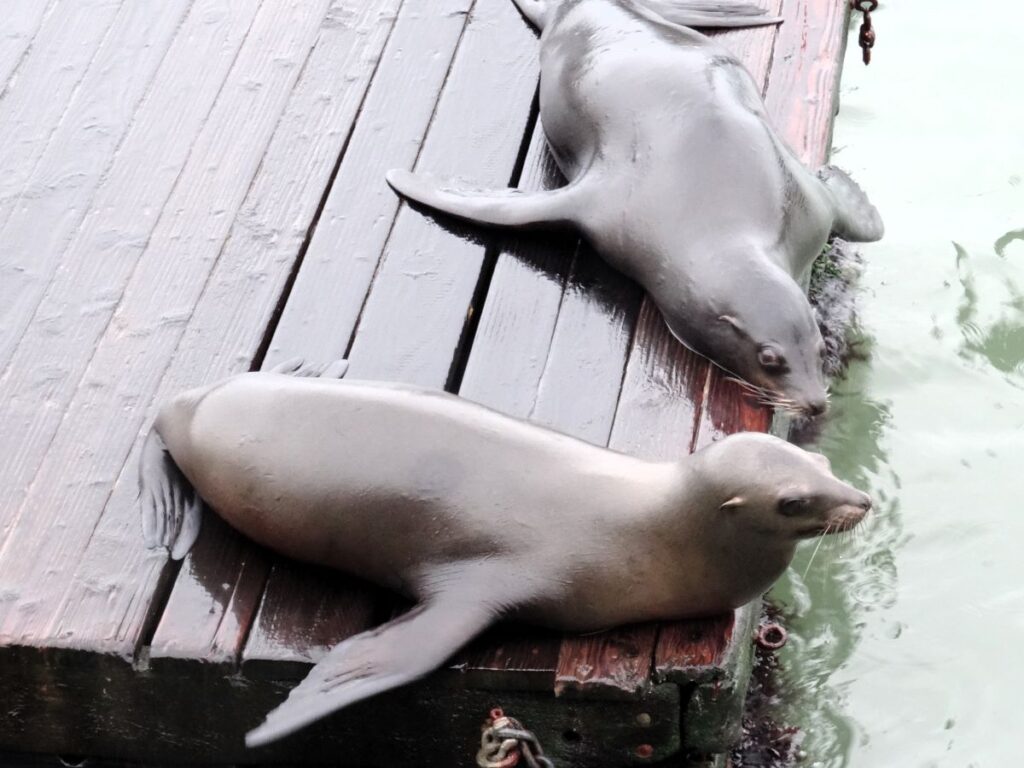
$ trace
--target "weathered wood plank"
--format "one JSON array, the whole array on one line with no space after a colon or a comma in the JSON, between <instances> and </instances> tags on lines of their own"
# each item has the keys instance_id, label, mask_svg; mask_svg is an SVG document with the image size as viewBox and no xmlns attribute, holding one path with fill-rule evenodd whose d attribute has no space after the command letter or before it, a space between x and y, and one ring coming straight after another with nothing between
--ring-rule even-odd
<instances>
[{"instance_id":1,"label":"weathered wood plank","mask_svg":"<svg viewBox=\"0 0 1024 768\"><path fill-rule=\"evenodd\" d=\"M337 643L370 627L377 620L381 620L378 605L383 602L379 590L335 570L316 568L293 562L276 562L270 574L270 581L275 587L265 592L256 617L251 627L253 631L244 647L243 662L246 675L281 679L285 668L292 667L304 673ZM303 624L295 625L296 615L304 620ZM315 584L317 589L309 589L309 584ZM303 676L296 670L294 677Z\"/></svg>"},{"instance_id":2,"label":"weathered wood plank","mask_svg":"<svg viewBox=\"0 0 1024 768\"><path fill-rule=\"evenodd\" d=\"M0 542L5 538L99 341L108 326L132 274L141 258L201 130L232 66L259 6L259 0L196 0L154 79L151 93L136 112L131 127L98 189L88 214L62 257L62 265L0 379L0 400L6 404L0 416L0 432L19 436L15 448L0 455Z\"/></svg>"},{"instance_id":3,"label":"weathered wood plank","mask_svg":"<svg viewBox=\"0 0 1024 768\"><path fill-rule=\"evenodd\" d=\"M813 168L824 163L829 153L843 61L847 40L847 24L850 12L849 4L843 0L786 0L782 14L785 20L780 30L766 96L768 111L787 141L804 163Z\"/></svg>"},{"instance_id":4,"label":"weathered wood plank","mask_svg":"<svg viewBox=\"0 0 1024 768\"><path fill-rule=\"evenodd\" d=\"M254 752L244 747L244 730L283 699L294 680L267 680L225 675L215 667L210 674L176 675L156 664L141 672L119 659L90 659L87 665L79 654L53 653L42 668L36 664L15 664L5 676L5 717L0 718L0 743L7 749L36 750L141 761L146 765L216 764L313 765L407 768L471 765L480 743L480 726L491 707L502 705L533 730L557 765L608 768L651 764L678 751L680 692L675 686L660 686L646 698L629 701L580 701L571 705L532 691L505 691L498 697L492 692L464 688L461 673L448 670L421 683L389 692L306 728L301 735ZM658 747L649 758L638 757L636 747L647 742Z\"/></svg>"},{"instance_id":5,"label":"weathered wood plank","mask_svg":"<svg viewBox=\"0 0 1024 768\"><path fill-rule=\"evenodd\" d=\"M72 100L118 13L122 0L82 0L45 17L36 35L33 47L18 68L17 76L3 92L0 111L0 169L5 170L0 176L0 226L4 225L16 207L16 198ZM5 269L2 273L5 283L8 276ZM56 51L62 51L60 56L52 55Z\"/></svg>"},{"instance_id":6,"label":"weathered wood plank","mask_svg":"<svg viewBox=\"0 0 1024 768\"><path fill-rule=\"evenodd\" d=\"M691 450L698 412L704 403L708 365L673 339L652 302L645 296L642 301L641 317L629 351L629 362L620 392L615 401L618 405L609 447L654 459L669 459L682 456ZM560 691L592 695L609 692L611 687L640 687L646 683L656 651L656 632L653 627L644 629L630 628L592 637L565 639L560 654L558 684ZM739 56L758 81L765 82L776 31L773 27L718 33L717 40ZM635 647L637 657L646 660L646 667L618 650L624 644ZM777 11L782 0L773 0L766 6ZM570 341L566 348L571 351L574 346ZM590 674L578 675L581 668Z\"/></svg>"},{"instance_id":7,"label":"weathered wood plank","mask_svg":"<svg viewBox=\"0 0 1024 768\"><path fill-rule=\"evenodd\" d=\"M848 6L839 0L812 0L808 2L785 2L782 9L785 20L776 39L772 67L767 80L766 102L770 113L786 139L805 163L815 167L827 157L839 72L842 62ZM687 705L685 741L696 751L708 753L724 750L735 738L750 666L751 636L759 615L759 606L754 603L736 612L735 618L664 626L655 656L656 678L699 684ZM695 441L695 448L734 431L769 431L772 415L746 398L738 386L726 380L720 369L712 368L708 383L708 391ZM692 630L698 636L694 643L686 633Z\"/></svg>"},{"instance_id":8,"label":"weathered wood plank","mask_svg":"<svg viewBox=\"0 0 1024 768\"><path fill-rule=\"evenodd\" d=\"M153 233L106 332L101 339L22 507L19 515L0 553L0 581L9 586L0 610L0 642L97 646L125 643L120 626L94 625L113 618L107 611L109 600L122 599L136 611L145 610L145 600L135 601L137 581L125 581L121 562L103 556L103 549L121 543L138 558L136 515L108 516L105 536L98 530L109 495L144 424L150 403L204 289L237 214L261 165L265 150L316 39L328 3L296 1L263 5L226 84ZM69 587L75 584L105 608L91 618L80 606L65 603ZM80 633L56 626L64 609L82 621ZM77 571L90 541L96 541L89 571ZM149 569L159 569L159 555L147 559Z\"/></svg>"},{"instance_id":9,"label":"weathered wood plank","mask_svg":"<svg viewBox=\"0 0 1024 768\"><path fill-rule=\"evenodd\" d=\"M2 101L10 80L23 62L44 19L54 6L55 0L42 1L38 0L8 0L4 7L5 18L3 28L0 32L0 101Z\"/></svg>"},{"instance_id":10,"label":"weathered wood plank","mask_svg":"<svg viewBox=\"0 0 1024 768\"><path fill-rule=\"evenodd\" d=\"M345 343L346 322L359 323L349 356L351 377L405 381L438 388L444 387L453 364L484 259L485 246L448 231L421 214L402 206L397 213L363 310L352 308L365 300L357 292L345 291L346 305L325 303L325 311L299 325L289 325L289 336L277 335L274 354L284 356L308 348L309 342L291 335L300 327L309 336L324 335ZM416 167L452 174L477 172L484 183L507 185L515 167L537 79L535 53L524 43L532 36L513 5L505 0L477 0L468 20L423 143ZM295 653L302 659L305 630L315 619L295 605L289 621L296 634L277 637L277 655ZM272 577L267 586L267 600L287 602L288 590ZM355 266L356 281L372 276L366 265ZM255 661L256 644L244 651L244 663ZM324 588L319 583L303 583L303 589L316 592ZM358 258L378 258L360 247L354 255ZM265 633L258 620L252 636L261 639ZM343 327L332 329L335 312ZM386 157L374 156L374 171ZM340 268L351 264L346 258Z\"/></svg>"},{"instance_id":11,"label":"weathered wood plank","mask_svg":"<svg viewBox=\"0 0 1024 768\"><path fill-rule=\"evenodd\" d=\"M316 214L392 28L399 0L376 0L372 3L335 0L322 17L311 16L309 23L320 25L312 52L301 65L301 72L226 240L153 399L151 410L175 392L249 368L258 352ZM154 638L154 659L171 643L177 656L194 650L231 649L236 655L251 624L268 561L245 547L229 549L245 573L224 583L217 575L227 570L225 538L236 537L224 527L210 527L206 533L218 542L197 550L186 562ZM137 637L143 624L135 620L133 607L156 588L151 558L138 547L134 462L127 462L94 537L103 542L89 545L68 593L60 626L65 630L95 626L85 580L117 549L117 579L134 587L102 607L105 616L126 638ZM190 621L195 599L208 605L208 622L222 609L225 619L217 622L217 632L204 638L193 632Z\"/></svg>"},{"instance_id":12,"label":"weathered wood plank","mask_svg":"<svg viewBox=\"0 0 1024 768\"><path fill-rule=\"evenodd\" d=\"M465 26L472 0L440 0L431 4L406 3L344 156L270 344L264 365L271 366L296 355L321 361L343 358L349 346L356 324L401 201L388 186L383 175L392 167L412 167L415 163Z\"/></svg>"},{"instance_id":13,"label":"weathered wood plank","mask_svg":"<svg viewBox=\"0 0 1024 768\"><path fill-rule=\"evenodd\" d=\"M19 153L14 168L4 169L4 185L18 185L24 166L32 169L20 188L18 200L0 233L0 241L4 242L3 278L0 282L0 327L4 328L0 344L0 370L5 368L61 260L61 256L89 209L94 193L122 141L130 123L193 0L169 0L152 7L132 2L122 6L77 88L75 95L37 158L31 150ZM60 52L48 51L51 56L61 58Z\"/></svg>"},{"instance_id":14,"label":"weathered wood plank","mask_svg":"<svg viewBox=\"0 0 1024 768\"><path fill-rule=\"evenodd\" d=\"M484 265L486 247L464 227L442 227L422 213L402 205L362 313L350 354L352 376L421 383L428 386L443 386L449 378ZM520 150L537 81L538 68L534 36L509 0L477 0L417 164L416 169L453 177L469 178L482 185L502 187L510 183Z\"/></svg>"},{"instance_id":15,"label":"weathered wood plank","mask_svg":"<svg viewBox=\"0 0 1024 768\"><path fill-rule=\"evenodd\" d=\"M357 124L294 286L272 340L264 368L295 355L319 361L343 357L400 202L384 181L384 173L397 162L414 163L463 33L471 0L451 0L429 8L406 3L362 111L366 118ZM375 615L375 594L340 580L316 583L313 571L283 560L274 566L243 659L248 670L270 661L304 662L318 657L327 647L369 626ZM325 613L319 606L338 605L343 599L346 610Z\"/></svg>"}]
</instances>

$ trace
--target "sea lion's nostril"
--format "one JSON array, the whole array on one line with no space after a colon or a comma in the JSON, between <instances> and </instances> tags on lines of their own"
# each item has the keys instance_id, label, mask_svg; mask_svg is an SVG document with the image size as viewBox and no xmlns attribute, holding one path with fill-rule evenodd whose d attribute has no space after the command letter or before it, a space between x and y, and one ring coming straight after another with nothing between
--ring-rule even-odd
<instances>
[{"instance_id":1,"label":"sea lion's nostril","mask_svg":"<svg viewBox=\"0 0 1024 768\"><path fill-rule=\"evenodd\" d=\"M866 512L872 510L873 503L871 497L866 494L862 494L862 498L858 506Z\"/></svg>"},{"instance_id":2,"label":"sea lion's nostril","mask_svg":"<svg viewBox=\"0 0 1024 768\"><path fill-rule=\"evenodd\" d=\"M805 406L805 412L811 417L817 417L823 415L827 410L827 401L823 399L819 400L810 400Z\"/></svg>"}]
</instances>

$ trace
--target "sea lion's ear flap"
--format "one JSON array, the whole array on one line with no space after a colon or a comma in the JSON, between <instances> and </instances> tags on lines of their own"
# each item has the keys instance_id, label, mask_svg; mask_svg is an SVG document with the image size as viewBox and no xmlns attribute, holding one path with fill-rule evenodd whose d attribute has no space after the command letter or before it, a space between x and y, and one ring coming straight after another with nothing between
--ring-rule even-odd
<instances>
[{"instance_id":1,"label":"sea lion's ear flap","mask_svg":"<svg viewBox=\"0 0 1024 768\"><path fill-rule=\"evenodd\" d=\"M729 511L737 509L743 506L745 502L745 498L737 496L725 502L720 507L720 511Z\"/></svg>"}]
</instances>

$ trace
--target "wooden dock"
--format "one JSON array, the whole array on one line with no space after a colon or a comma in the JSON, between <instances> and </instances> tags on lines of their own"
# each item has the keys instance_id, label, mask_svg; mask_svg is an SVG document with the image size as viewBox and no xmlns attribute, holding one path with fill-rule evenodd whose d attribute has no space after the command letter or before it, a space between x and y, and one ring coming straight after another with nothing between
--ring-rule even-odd
<instances>
[{"instance_id":1,"label":"wooden dock","mask_svg":"<svg viewBox=\"0 0 1024 768\"><path fill-rule=\"evenodd\" d=\"M533 728L559 766L679 765L716 759L736 736L759 605L716 620L630 627L588 637L563 637L520 628L495 629L423 683L367 701L261 752L244 751L241 738L331 644L384 620L397 609L393 598L346 577L289 562L245 541L208 514L198 546L180 567L143 548L136 499L136 457L157 404L182 389L298 356L317 361L349 357L352 377L397 380L440 388L624 452L650 457L675 457L733 430L768 430L771 415L745 401L717 370L676 343L643 293L569 237L513 237L433 220L402 205L383 180L386 169L416 167L493 186L547 187L561 184L537 122L537 42L509 0L6 0L0 25L0 598L0 751L66 753L152 762L312 762L380 766L472 765L486 711L498 705ZM827 152L847 22L846 0L765 0L786 24L720 35L762 83L773 118L808 165L822 164Z\"/></svg>"}]
</instances>

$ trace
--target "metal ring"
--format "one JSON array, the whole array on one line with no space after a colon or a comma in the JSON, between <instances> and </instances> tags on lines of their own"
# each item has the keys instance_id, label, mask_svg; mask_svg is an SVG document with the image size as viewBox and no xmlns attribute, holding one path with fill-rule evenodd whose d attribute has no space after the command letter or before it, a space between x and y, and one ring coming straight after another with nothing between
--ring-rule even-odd
<instances>
[{"instance_id":1,"label":"metal ring","mask_svg":"<svg viewBox=\"0 0 1024 768\"><path fill-rule=\"evenodd\" d=\"M770 650L778 650L785 646L788 640L788 633L782 626L776 623L770 623L760 626L756 635L756 642L763 648Z\"/></svg>"}]
</instances>

